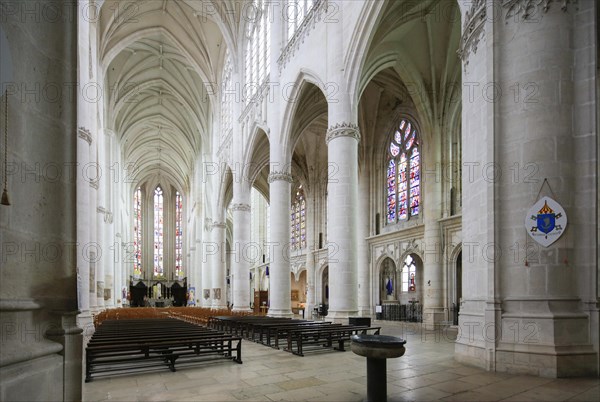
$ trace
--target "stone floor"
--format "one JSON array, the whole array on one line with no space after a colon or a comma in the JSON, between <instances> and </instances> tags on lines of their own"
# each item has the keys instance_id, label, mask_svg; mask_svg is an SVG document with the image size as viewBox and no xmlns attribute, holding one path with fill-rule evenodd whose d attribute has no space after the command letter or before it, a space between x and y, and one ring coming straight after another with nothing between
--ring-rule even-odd
<instances>
[{"instance_id":1,"label":"stone floor","mask_svg":"<svg viewBox=\"0 0 600 402\"><path fill-rule=\"evenodd\" d=\"M342 352L333 351L308 353L304 358L244 340L242 350L243 365L226 361L208 362L202 365L179 369L175 373L164 371L100 379L84 385L84 401L333 401L363 401L366 396L366 360L350 351ZM453 342L446 332L420 334L414 324L406 324L378 322L383 328L382 334L400 336L408 340L404 357L387 360L388 401L430 401L434 400L455 401L600 401L600 380L596 378L568 379L555 379L493 373L460 364L453 360Z\"/></svg>"}]
</instances>

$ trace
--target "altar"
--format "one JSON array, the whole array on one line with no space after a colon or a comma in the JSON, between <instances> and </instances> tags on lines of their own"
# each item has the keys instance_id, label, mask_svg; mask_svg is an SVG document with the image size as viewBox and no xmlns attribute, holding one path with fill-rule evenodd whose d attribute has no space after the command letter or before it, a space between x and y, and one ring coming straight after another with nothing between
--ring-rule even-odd
<instances>
[{"instance_id":1,"label":"altar","mask_svg":"<svg viewBox=\"0 0 600 402\"><path fill-rule=\"evenodd\" d=\"M155 280L136 279L132 277L130 279L130 307L144 307L142 306L157 307L186 306L187 302L187 278L168 280L161 279Z\"/></svg>"},{"instance_id":2,"label":"altar","mask_svg":"<svg viewBox=\"0 0 600 402\"><path fill-rule=\"evenodd\" d=\"M150 307L164 308L165 307L172 307L173 305L173 299L171 298L154 298L150 299L147 299L148 305Z\"/></svg>"}]
</instances>

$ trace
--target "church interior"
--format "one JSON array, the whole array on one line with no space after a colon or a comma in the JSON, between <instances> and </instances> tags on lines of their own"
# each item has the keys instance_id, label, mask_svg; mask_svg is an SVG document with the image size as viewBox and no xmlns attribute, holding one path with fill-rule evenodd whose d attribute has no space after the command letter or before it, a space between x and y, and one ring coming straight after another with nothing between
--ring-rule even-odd
<instances>
[{"instance_id":1,"label":"church interior","mask_svg":"<svg viewBox=\"0 0 600 402\"><path fill-rule=\"evenodd\" d=\"M206 314L332 322L336 325L361 321L407 340L405 355L387 362L389 400L598 400L600 364L600 242L598 134L600 95L598 3L588 0L0 0L0 151L3 192L0 208L0 400L365 400L367 384L364 358L349 351L297 356L240 339L244 364L214 364L85 382L91 347L102 336L98 316L129 317L147 313L187 334L202 316L202 325L217 326ZM160 320L130 333L163 333Z\"/></svg>"}]
</instances>

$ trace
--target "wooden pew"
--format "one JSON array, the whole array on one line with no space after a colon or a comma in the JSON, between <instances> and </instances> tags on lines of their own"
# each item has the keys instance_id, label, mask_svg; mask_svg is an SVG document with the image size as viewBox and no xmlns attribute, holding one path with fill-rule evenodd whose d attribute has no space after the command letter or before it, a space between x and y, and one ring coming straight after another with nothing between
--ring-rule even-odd
<instances>
[{"instance_id":1,"label":"wooden pew","mask_svg":"<svg viewBox=\"0 0 600 402\"><path fill-rule=\"evenodd\" d=\"M345 351L344 342L350 341L351 335L360 333L367 334L370 330L374 334L380 334L381 327L354 326L350 325L341 325L322 328L307 328L305 329L299 328L288 332L287 343L287 347L283 350L300 356L304 356L304 350L305 346L318 345L318 346L332 348L339 351ZM337 347L332 346L334 342L337 342ZM296 348L294 351L294 344Z\"/></svg>"},{"instance_id":2,"label":"wooden pew","mask_svg":"<svg viewBox=\"0 0 600 402\"><path fill-rule=\"evenodd\" d=\"M224 358L242 364L241 345L242 338L177 320L139 320L135 323L105 321L98 328L86 348L86 382L101 373L124 373L152 367L167 366L171 371L175 371L175 363L183 361L187 362L198 361L201 356L206 360L210 358Z\"/></svg>"}]
</instances>

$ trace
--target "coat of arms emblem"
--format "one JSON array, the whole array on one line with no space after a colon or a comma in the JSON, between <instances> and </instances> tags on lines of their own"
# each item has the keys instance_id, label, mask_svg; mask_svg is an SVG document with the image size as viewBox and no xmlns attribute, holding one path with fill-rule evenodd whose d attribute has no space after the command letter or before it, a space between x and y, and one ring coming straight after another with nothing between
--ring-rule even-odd
<instances>
[{"instance_id":1,"label":"coat of arms emblem","mask_svg":"<svg viewBox=\"0 0 600 402\"><path fill-rule=\"evenodd\" d=\"M562 206L552 199L548 197L543 197L530 208L527 214L525 222L528 233L533 239L544 247L548 247L557 240L563 233L567 224L567 216Z\"/></svg>"}]
</instances>

